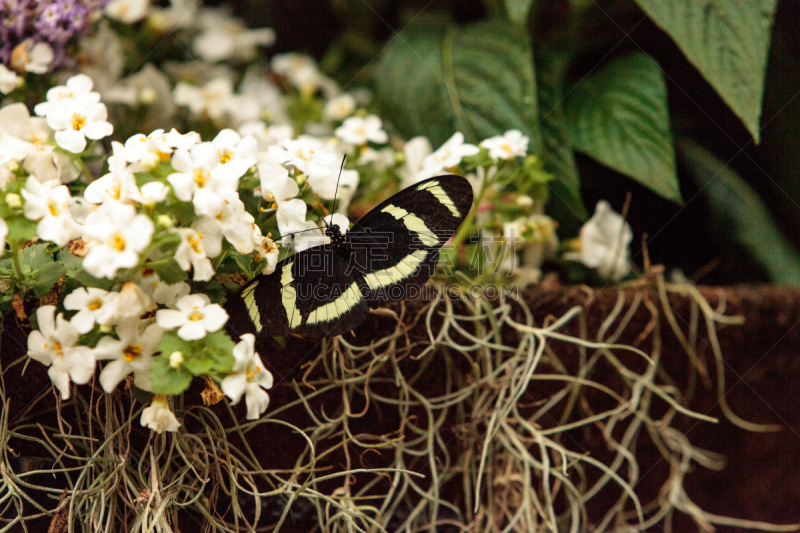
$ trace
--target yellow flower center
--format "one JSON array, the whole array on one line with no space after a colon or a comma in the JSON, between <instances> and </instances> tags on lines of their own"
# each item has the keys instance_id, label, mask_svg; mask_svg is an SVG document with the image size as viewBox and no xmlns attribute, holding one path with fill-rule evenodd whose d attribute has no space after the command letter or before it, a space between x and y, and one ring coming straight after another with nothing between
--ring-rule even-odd
<instances>
[{"instance_id":1,"label":"yellow flower center","mask_svg":"<svg viewBox=\"0 0 800 533\"><path fill-rule=\"evenodd\" d=\"M308 150L307 156L305 152L301 149L296 152L297 157L307 162L310 162L313 156L314 152L314 150Z\"/></svg>"},{"instance_id":2,"label":"yellow flower center","mask_svg":"<svg viewBox=\"0 0 800 533\"><path fill-rule=\"evenodd\" d=\"M511 146L508 144L502 144L501 147L504 151L510 154L513 151Z\"/></svg>"},{"instance_id":3,"label":"yellow flower center","mask_svg":"<svg viewBox=\"0 0 800 533\"><path fill-rule=\"evenodd\" d=\"M219 160L221 164L224 164L230 161L232 157L232 152L230 151L224 152L220 150L219 151Z\"/></svg>"},{"instance_id":4,"label":"yellow flower center","mask_svg":"<svg viewBox=\"0 0 800 533\"><path fill-rule=\"evenodd\" d=\"M86 122L86 117L74 113L72 117L72 129L77 131L81 130L85 126Z\"/></svg>"},{"instance_id":5,"label":"yellow flower center","mask_svg":"<svg viewBox=\"0 0 800 533\"><path fill-rule=\"evenodd\" d=\"M127 362L131 362L142 354L142 349L141 345L137 344L135 345L130 345L126 346L123 350L124 358Z\"/></svg>"},{"instance_id":6,"label":"yellow flower center","mask_svg":"<svg viewBox=\"0 0 800 533\"><path fill-rule=\"evenodd\" d=\"M63 351L62 347L60 343L56 341L53 348L54 353L59 356L63 355Z\"/></svg>"},{"instance_id":7,"label":"yellow flower center","mask_svg":"<svg viewBox=\"0 0 800 533\"><path fill-rule=\"evenodd\" d=\"M153 153L158 157L159 161L164 162L169 160L170 158L170 154L159 150L155 150Z\"/></svg>"},{"instance_id":8,"label":"yellow flower center","mask_svg":"<svg viewBox=\"0 0 800 533\"><path fill-rule=\"evenodd\" d=\"M187 240L195 253L202 253L203 249L201 241L203 237L202 233L198 233L196 237L192 235L188 236Z\"/></svg>"},{"instance_id":9,"label":"yellow flower center","mask_svg":"<svg viewBox=\"0 0 800 533\"><path fill-rule=\"evenodd\" d=\"M124 237L120 233L116 233L108 242L107 244L112 248L119 252L123 252L126 247L126 242Z\"/></svg>"},{"instance_id":10,"label":"yellow flower center","mask_svg":"<svg viewBox=\"0 0 800 533\"><path fill-rule=\"evenodd\" d=\"M102 307L102 302L101 298L96 298L89 302L87 306L87 308L93 311L94 311Z\"/></svg>"},{"instance_id":11,"label":"yellow flower center","mask_svg":"<svg viewBox=\"0 0 800 533\"><path fill-rule=\"evenodd\" d=\"M188 319L191 321L199 321L203 320L204 316L201 312L197 311L194 311L189 315Z\"/></svg>"},{"instance_id":12,"label":"yellow flower center","mask_svg":"<svg viewBox=\"0 0 800 533\"><path fill-rule=\"evenodd\" d=\"M52 199L48 199L48 209L51 215L55 217L59 216L61 212L61 206L56 202Z\"/></svg>"},{"instance_id":13,"label":"yellow flower center","mask_svg":"<svg viewBox=\"0 0 800 533\"><path fill-rule=\"evenodd\" d=\"M203 188L208 180L208 172L202 169L196 169L194 175L194 180L198 188Z\"/></svg>"}]
</instances>

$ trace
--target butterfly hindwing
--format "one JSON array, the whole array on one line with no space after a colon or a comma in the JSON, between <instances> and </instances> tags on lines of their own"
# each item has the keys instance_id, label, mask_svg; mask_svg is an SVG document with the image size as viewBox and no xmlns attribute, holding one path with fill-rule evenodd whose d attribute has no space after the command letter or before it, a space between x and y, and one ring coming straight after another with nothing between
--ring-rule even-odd
<instances>
[{"instance_id":1,"label":"butterfly hindwing","mask_svg":"<svg viewBox=\"0 0 800 533\"><path fill-rule=\"evenodd\" d=\"M347 263L327 245L310 248L281 261L271 275L259 275L243 288L241 294L251 319L259 331L267 331L271 335L286 335L289 331L314 337L325 337L338 335L350 330L363 321L368 312L368 307L363 298L356 276L347 273Z\"/></svg>"}]
</instances>

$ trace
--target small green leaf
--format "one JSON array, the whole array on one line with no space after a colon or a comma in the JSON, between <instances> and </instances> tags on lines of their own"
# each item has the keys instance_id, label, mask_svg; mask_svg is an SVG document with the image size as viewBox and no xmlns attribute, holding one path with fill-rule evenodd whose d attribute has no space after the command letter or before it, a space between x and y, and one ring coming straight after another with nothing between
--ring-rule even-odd
<instances>
[{"instance_id":1,"label":"small green leaf","mask_svg":"<svg viewBox=\"0 0 800 533\"><path fill-rule=\"evenodd\" d=\"M691 171L696 183L709 204L712 226L722 238L733 242L742 247L767 273L774 283L800 285L800 254L781 233L763 202L744 180L709 152L691 141L682 140L678 142L679 154Z\"/></svg>"},{"instance_id":2,"label":"small green leaf","mask_svg":"<svg viewBox=\"0 0 800 533\"><path fill-rule=\"evenodd\" d=\"M510 21L515 24L523 24L527 21L528 15L530 11L532 0L504 0L505 7Z\"/></svg>"},{"instance_id":3,"label":"small green leaf","mask_svg":"<svg viewBox=\"0 0 800 533\"><path fill-rule=\"evenodd\" d=\"M573 142L576 148L615 170L629 176L660 195L676 202L681 202L676 170L672 135L670 131L666 87L662 72L655 61L644 53L635 53L615 60L596 73L583 80L572 90L566 104L566 116L571 128Z\"/></svg>"},{"instance_id":4,"label":"small green leaf","mask_svg":"<svg viewBox=\"0 0 800 533\"><path fill-rule=\"evenodd\" d=\"M83 268L81 258L72 254L66 249L61 249L57 255L57 261L65 266L65 272L68 277L64 290L67 295L72 290L67 290L67 286L73 289L79 286L88 286L100 288L106 290L111 290L115 284L115 280L111 279L99 279L86 272Z\"/></svg>"},{"instance_id":5,"label":"small green leaf","mask_svg":"<svg viewBox=\"0 0 800 533\"><path fill-rule=\"evenodd\" d=\"M149 369L153 394L177 395L186 390L189 386L193 377L191 373L182 366L176 369L170 365L170 361L169 354L162 353L160 356L156 357Z\"/></svg>"},{"instance_id":6,"label":"small green leaf","mask_svg":"<svg viewBox=\"0 0 800 533\"><path fill-rule=\"evenodd\" d=\"M671 37L688 59L701 73L742 121L758 144L760 137L760 118L768 51L777 0L636 0L645 13Z\"/></svg>"},{"instance_id":7,"label":"small green leaf","mask_svg":"<svg viewBox=\"0 0 800 533\"><path fill-rule=\"evenodd\" d=\"M530 152L539 152L541 140L537 127L538 120L531 48L527 36L523 30L507 22L495 20L461 27L424 24L413 25L396 36L385 49L375 75L379 102L396 127L408 137L425 134L436 148L457 131L463 132L468 142L477 142L512 129L518 129L530 137Z\"/></svg>"}]
</instances>

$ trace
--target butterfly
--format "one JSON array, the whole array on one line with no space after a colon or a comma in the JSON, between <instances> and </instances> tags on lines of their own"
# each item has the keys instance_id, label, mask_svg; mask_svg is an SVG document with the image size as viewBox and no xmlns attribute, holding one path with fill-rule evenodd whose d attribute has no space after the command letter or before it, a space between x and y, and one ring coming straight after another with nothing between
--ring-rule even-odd
<instances>
[{"instance_id":1,"label":"butterfly","mask_svg":"<svg viewBox=\"0 0 800 533\"><path fill-rule=\"evenodd\" d=\"M258 334L273 336L294 333L317 338L336 336L351 330L365 320L371 307L376 307L383 303L404 300L413 289L421 287L431 276L438 263L440 249L455 232L470 211L473 200L472 186L465 178L454 175L444 175L418 182L387 199L358 220L350 230L343 233L341 227L326 222L324 234L331 239L329 244L311 247L282 260L271 274L257 275L229 300L228 310L232 317L246 314Z\"/></svg>"}]
</instances>

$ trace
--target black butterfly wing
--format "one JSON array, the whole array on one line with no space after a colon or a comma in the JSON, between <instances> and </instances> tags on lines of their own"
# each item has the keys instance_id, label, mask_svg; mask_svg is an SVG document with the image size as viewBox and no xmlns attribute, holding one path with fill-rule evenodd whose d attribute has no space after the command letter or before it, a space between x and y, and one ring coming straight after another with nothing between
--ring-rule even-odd
<instances>
[{"instance_id":1,"label":"black butterfly wing","mask_svg":"<svg viewBox=\"0 0 800 533\"><path fill-rule=\"evenodd\" d=\"M298 253L279 262L273 274L257 276L241 289L240 295L249 316L259 333L272 336L283 335L293 332L313 337L329 337L347 332L362 322L370 310L362 295L357 274L350 272L344 259L335 253L329 245L313 247Z\"/></svg>"},{"instance_id":2,"label":"black butterfly wing","mask_svg":"<svg viewBox=\"0 0 800 533\"><path fill-rule=\"evenodd\" d=\"M452 237L469 212L473 199L472 185L464 178L454 175L445 175L428 179L407 188L383 202L358 221L345 235L351 257L349 261L350 269L359 273L363 281L359 286L366 300L373 306L385 301L398 301L407 298L411 290L419 287L431 277L438 262L439 248Z\"/></svg>"}]
</instances>

